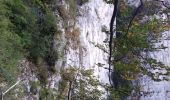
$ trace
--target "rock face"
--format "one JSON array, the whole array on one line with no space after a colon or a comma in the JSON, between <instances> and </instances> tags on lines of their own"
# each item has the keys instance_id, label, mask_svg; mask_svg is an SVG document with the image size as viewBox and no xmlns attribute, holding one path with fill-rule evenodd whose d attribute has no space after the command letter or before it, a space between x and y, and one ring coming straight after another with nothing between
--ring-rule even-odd
<instances>
[{"instance_id":1,"label":"rock face","mask_svg":"<svg viewBox=\"0 0 170 100\"><path fill-rule=\"evenodd\" d=\"M78 6L78 12L77 10L78 15L75 20L75 26L77 30L78 28L78 35L73 35L72 39L68 39L67 41L65 53L65 66L70 67L81 67L87 69L94 69L94 73L102 83L108 83L109 79L108 78L108 72L109 71L104 68L108 68L108 39L109 35L106 34L103 30L107 31L109 29L109 25L113 10L113 5L106 4L103 0L88 0L90 1L80 6ZM140 91L138 95L134 95L138 97L134 100L168 100L170 99L170 81L163 80L159 82L156 82L147 76L143 76L138 79L136 83L140 86ZM159 51L151 53L150 52L150 56L154 58L157 58L158 61L161 61L166 65L170 66L170 53L169 55L170 50L169 48L165 48L167 49ZM164 45L168 47L170 47L169 45L170 41L165 39L170 37L170 32L168 32L164 33L165 37L161 40ZM152 71L155 71L153 72L159 71L158 69ZM134 98L130 98L133 100L135 99Z\"/></svg>"},{"instance_id":2,"label":"rock face","mask_svg":"<svg viewBox=\"0 0 170 100\"><path fill-rule=\"evenodd\" d=\"M70 42L70 46L69 47L68 47L66 64L70 66L82 67L86 69L91 68L89 69L94 69L94 74L99 78L100 82L102 82L107 83L108 81L108 73L107 75L108 70L104 69L108 67L108 52L107 54L108 48L108 35L104 32L102 32L102 29L106 29L105 30L109 29L109 25L113 10L113 5L106 4L103 0L88 0L90 1L86 3L81 6L78 7L78 15L76 19L76 26L79 30L80 34L79 35L79 44L77 49L73 49L71 46L75 42Z\"/></svg>"},{"instance_id":3,"label":"rock face","mask_svg":"<svg viewBox=\"0 0 170 100\"><path fill-rule=\"evenodd\" d=\"M113 9L114 8L112 4L107 4L102 0L88 0L90 1L82 5L76 5L78 6L77 11L77 16L73 21L69 19L67 23L69 25L74 27L67 27L63 28L65 23L64 20L68 20L66 19L70 16L66 16L62 18L59 13L59 10L53 13L57 16L57 17L59 21L57 24L58 24L58 28L60 29L60 34L55 34L54 39L54 47L57 52L58 52L59 56L58 60L55 65L56 65L56 69L59 70L65 67L72 67L88 69L94 69L94 75L98 78L100 82L104 84L109 83L108 74L108 48L109 34L107 34L107 32L109 28L110 20L112 15ZM170 81L163 80L159 82L156 82L147 76L141 76L136 82L140 88L139 93L136 95L130 97L131 99L129 100L170 100ZM151 53L150 54L151 57L157 58L158 61L162 61L166 65L170 66L170 53L169 55L170 49L170 44L169 46L170 41L165 39L170 38L170 32L167 32L163 34L165 35L165 36L160 44L162 43L166 46L169 47L164 50ZM61 79L59 74L56 74L49 78L50 83L47 85L51 88L55 88L58 87L60 79ZM28 79L24 82L29 92L30 87L29 80L33 81L37 80L34 74L32 75L34 76ZM56 0L61 2L59 5L66 5L64 1L65 0ZM29 100L29 96L25 95L25 100ZM157 69L152 71L157 72L161 71ZM29 73L33 73L32 72L28 72L26 69L25 72ZM67 5L64 9L68 9ZM166 77L166 79L169 79L170 77ZM38 99L38 94L36 98ZM27 63L26 61L23 63ZM162 78L165 76L161 76Z\"/></svg>"},{"instance_id":4,"label":"rock face","mask_svg":"<svg viewBox=\"0 0 170 100\"><path fill-rule=\"evenodd\" d=\"M69 13L70 6L69 4L70 2L66 0L56 0L54 4L52 5L51 5L54 11L53 12L56 17L58 22L56 23L57 25L58 31L54 36L54 48L58 55L58 58L55 64L55 67L57 72L54 74L49 73L47 87L52 90L53 88L53 93L58 95L59 93L59 87L60 83L62 80L60 70L72 67L76 68L89 69L93 69L94 71L94 75L101 83L105 84L109 82L108 75L108 69L107 71L108 65L108 43L109 33L108 35L106 31L108 31L111 17L112 15L113 10L113 6L112 4L108 4L102 0L89 0L89 1L85 3L80 5L78 4L73 6L77 6L76 11L76 15L77 14L75 18L72 18L70 11ZM21 70L23 70L22 75L18 78L24 79L24 81L20 84L24 86L26 93L21 98L24 100L39 100L40 96L40 90L43 90L42 89L39 83L35 65L24 59L21 63ZM32 94L32 89L36 89L37 92L33 95ZM68 90L67 89L60 92L68 92ZM66 82L66 86L69 84L67 83ZM68 87L64 87L64 88L68 88Z\"/></svg>"},{"instance_id":5,"label":"rock face","mask_svg":"<svg viewBox=\"0 0 170 100\"><path fill-rule=\"evenodd\" d=\"M139 79L139 84L141 88L140 93L141 97L139 98L142 100L170 100L170 80L169 82L170 76L167 76L161 75L159 78L163 80L157 82L152 80L150 80L152 79L146 76L144 76ZM169 46L170 40L169 41L170 35L170 31L169 31L162 33L163 37L162 39L161 37L161 42L155 45L159 45L164 44L164 45L169 48L167 48L163 50L150 53L150 56L157 59L159 61L163 62L165 65L170 66L170 44ZM156 70L152 70L152 72L165 73L167 72L165 70L155 69ZM162 79L167 79L165 80Z\"/></svg>"}]
</instances>

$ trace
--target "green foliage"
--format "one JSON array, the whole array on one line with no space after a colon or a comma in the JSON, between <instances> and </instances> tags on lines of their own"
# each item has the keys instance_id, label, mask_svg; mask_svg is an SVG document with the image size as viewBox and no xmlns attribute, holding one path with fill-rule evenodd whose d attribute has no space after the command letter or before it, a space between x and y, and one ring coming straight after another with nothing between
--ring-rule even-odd
<instances>
[{"instance_id":1,"label":"green foliage","mask_svg":"<svg viewBox=\"0 0 170 100\"><path fill-rule=\"evenodd\" d=\"M31 6L33 5L27 5L22 2L23 1L17 0L17 1L21 3L11 2L7 3L9 6L12 12L12 13L10 17L11 21L15 26L15 31L21 38L22 36L23 49L24 49L29 53L28 56L30 56L31 60L36 60L38 56L39 57L44 57L47 55L48 51L50 51L52 43L52 38L56 28L55 27L55 22L54 18L52 14L46 10L43 9L44 7L41 2L39 3L38 1L32 8ZM30 2L33 3L35 2ZM34 0L36 1L38 0Z\"/></svg>"},{"instance_id":2,"label":"green foliage","mask_svg":"<svg viewBox=\"0 0 170 100\"><path fill-rule=\"evenodd\" d=\"M68 0L69 8L69 14L72 19L75 19L77 14L77 5L76 0Z\"/></svg>"},{"instance_id":3,"label":"green foliage","mask_svg":"<svg viewBox=\"0 0 170 100\"><path fill-rule=\"evenodd\" d=\"M93 75L93 70L91 69L86 70L84 69L80 69L80 72L78 76L76 77L78 78L75 82L73 88L74 86L73 97L71 98L76 99L85 99L90 100L94 99L92 100L97 100L101 99L102 92L103 91L99 90L100 84L98 79L94 76Z\"/></svg>"},{"instance_id":4,"label":"green foliage","mask_svg":"<svg viewBox=\"0 0 170 100\"><path fill-rule=\"evenodd\" d=\"M41 90L40 88L40 100L55 100L54 97L53 93L50 89L46 88L42 88Z\"/></svg>"},{"instance_id":5,"label":"green foliage","mask_svg":"<svg viewBox=\"0 0 170 100\"><path fill-rule=\"evenodd\" d=\"M13 81L16 76L17 72L17 63L20 58L21 58L22 54L20 53L21 49L21 38L16 34L14 34L13 30L11 30L13 26L13 22L12 24L11 22L8 16L7 16L10 11L8 8L5 4L3 0L0 0L0 34L1 32L0 39L0 70L0 75L1 79L0 82L3 81Z\"/></svg>"},{"instance_id":6,"label":"green foliage","mask_svg":"<svg viewBox=\"0 0 170 100\"><path fill-rule=\"evenodd\" d=\"M68 91L70 88L70 84L72 84L71 87L71 98L74 100L80 99L84 100L85 99L90 100L94 99L92 100L99 100L101 98L102 92L103 91L99 90L99 86L100 86L99 82L95 76L93 76L93 70L91 69L87 70L83 69L70 68L63 70L61 73L62 80L60 81L59 88L60 94L59 92L58 99L66 99L68 95Z\"/></svg>"},{"instance_id":7,"label":"green foliage","mask_svg":"<svg viewBox=\"0 0 170 100\"><path fill-rule=\"evenodd\" d=\"M161 80L156 77L155 78L154 74L147 69L145 69L145 66L149 66L154 69L159 67L163 68L167 67L165 65L160 62L159 62L153 58L149 58L143 54L154 51L160 49L160 48L155 47L154 43L157 43L160 36L160 32L166 31L166 27L162 24L165 22L161 19L156 18L154 14L156 14L157 10L160 10L160 8L154 8L158 6L157 2L154 4L150 2L144 2L144 6L143 10L139 10L137 16L135 16L133 20L132 20L134 11L136 8L132 7L127 4L122 0L121 2L120 0L119 8L116 21L117 21L116 32L117 37L113 40L114 46L113 51L112 51L114 59L113 62L114 69L112 81L113 81L115 87L112 91L112 96L118 98L118 99L123 99L122 97L128 96L131 92L133 88L132 89L132 85L131 81L137 78L139 73L141 73L146 74L150 76L155 80ZM147 5L152 5L153 9L152 9ZM148 16L151 18L144 18L144 16ZM150 12L148 13L144 12L146 11ZM133 23L131 23L131 19Z\"/></svg>"},{"instance_id":8,"label":"green foliage","mask_svg":"<svg viewBox=\"0 0 170 100\"><path fill-rule=\"evenodd\" d=\"M131 92L134 86L131 85L133 84L129 81L122 81L126 83L121 84L123 83L120 84L118 88L114 89L111 87L109 87L110 97L111 99L116 100L124 100L128 95L129 97L129 95Z\"/></svg>"},{"instance_id":9,"label":"green foliage","mask_svg":"<svg viewBox=\"0 0 170 100\"><path fill-rule=\"evenodd\" d=\"M71 84L74 80L76 73L77 69L73 68L69 68L65 69L62 69L60 73L61 77L61 81L60 79L59 85L58 87L59 87L58 91L59 91L57 98L58 99L59 99L63 100L67 98L68 93L67 93L70 87L69 88L69 84Z\"/></svg>"},{"instance_id":10,"label":"green foliage","mask_svg":"<svg viewBox=\"0 0 170 100\"><path fill-rule=\"evenodd\" d=\"M57 55L55 51L53 49L53 36L57 29L56 30L55 18L45 2L46 1L42 2L41 0L31 0L33 1L27 0L1 0L0 7L1 7L0 14L0 28L1 32L0 41L0 52L2 55L0 58L0 69L1 73L0 75L3 79L8 80L12 76L16 76L17 74L17 63L23 56L30 59L30 61L35 62L33 63L38 64L38 59L40 58L44 60L50 66L49 71L55 72L54 68L55 60L57 59Z\"/></svg>"},{"instance_id":11,"label":"green foliage","mask_svg":"<svg viewBox=\"0 0 170 100\"><path fill-rule=\"evenodd\" d=\"M31 82L30 86L31 84L30 91L32 95L36 95L39 94L39 100L55 100L56 92L55 90L47 87L41 87L41 82L39 81L33 81L35 82Z\"/></svg>"},{"instance_id":12,"label":"green foliage","mask_svg":"<svg viewBox=\"0 0 170 100\"><path fill-rule=\"evenodd\" d=\"M40 87L40 82L38 81L34 81L36 82L33 82L29 85L31 85L30 90L30 92L34 95L36 95L38 92L38 87Z\"/></svg>"}]
</instances>

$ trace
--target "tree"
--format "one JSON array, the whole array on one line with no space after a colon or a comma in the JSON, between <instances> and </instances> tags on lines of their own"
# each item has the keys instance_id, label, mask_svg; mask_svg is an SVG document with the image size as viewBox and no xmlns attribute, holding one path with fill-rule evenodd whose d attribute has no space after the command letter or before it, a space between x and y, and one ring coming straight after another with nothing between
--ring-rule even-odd
<instances>
[{"instance_id":1,"label":"tree","mask_svg":"<svg viewBox=\"0 0 170 100\"><path fill-rule=\"evenodd\" d=\"M146 74L150 76L155 80L159 80L154 78L154 74L144 67L148 66L152 68L156 67L167 68L165 65L160 62L157 61L153 58L146 56L147 53L150 52L161 49L166 49L166 47L162 45L163 46L159 48L155 47L154 43L157 43L159 38L161 37L161 32L168 30L168 24L167 20L160 17L157 17L167 11L167 7L163 8L162 2L158 1L146 1L140 0L140 4L136 7L127 3L126 1L122 0L113 0L115 1L114 5L116 6L114 10L110 26L110 40L109 45L110 51L109 64L110 62L110 68L112 63L114 68L114 72L110 75L110 79L112 79L111 84L114 89L115 93L118 92L119 97L123 98L128 95L129 95L132 89L134 89L130 86L132 85L131 80L132 80L136 79L140 72L141 73ZM116 25L115 32L113 28L113 27L115 16L116 18ZM113 39L113 33L116 33L116 38ZM115 59L111 60L112 56ZM110 74L111 72L111 68L109 70Z\"/></svg>"},{"instance_id":2,"label":"tree","mask_svg":"<svg viewBox=\"0 0 170 100\"><path fill-rule=\"evenodd\" d=\"M59 93L57 99L77 100L81 99L82 100L87 100L85 99L92 100L97 100L101 99L101 95L103 94L102 90L99 89L100 86L101 88L101 84L100 84L98 79L93 75L93 69L84 69L79 67L79 68L70 67L70 68L65 69L61 71L61 78L59 86Z\"/></svg>"}]
</instances>

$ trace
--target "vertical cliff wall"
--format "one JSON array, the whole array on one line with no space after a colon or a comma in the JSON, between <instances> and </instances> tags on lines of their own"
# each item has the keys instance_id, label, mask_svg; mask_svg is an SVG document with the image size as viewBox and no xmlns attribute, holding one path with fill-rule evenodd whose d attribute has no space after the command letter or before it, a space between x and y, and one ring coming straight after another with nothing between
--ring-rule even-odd
<instances>
[{"instance_id":1,"label":"vertical cliff wall","mask_svg":"<svg viewBox=\"0 0 170 100\"><path fill-rule=\"evenodd\" d=\"M107 68L108 68L108 43L108 36L104 31L102 32L103 29L109 29L110 20L112 15L113 9L113 5L106 4L103 0L88 0L90 1L81 6L78 6L78 15L76 18L76 27L79 28L80 34L78 38L79 38L79 42L80 42L77 49L73 49L70 45L70 47L68 47L68 51L66 51L67 55L67 59L66 61L67 65L75 66L80 67L87 69L89 68L94 69L94 74L98 77L101 82L107 83L108 81L108 70L104 69ZM70 44L73 44L75 42L70 42Z\"/></svg>"},{"instance_id":2,"label":"vertical cliff wall","mask_svg":"<svg viewBox=\"0 0 170 100\"><path fill-rule=\"evenodd\" d=\"M48 73L48 81L47 86L50 91L58 96L59 89L58 88L60 83L62 79L60 70L69 68L88 69L93 69L93 73L97 78L100 82L104 84L109 83L108 74L108 48L109 35L107 32L109 29L110 20L112 15L113 9L114 8L112 4L107 4L102 0L89 0L88 2L81 4L80 1L82 0L77 0L76 4L72 6L77 8L73 8L76 12L70 12L71 6L66 0L56 0L53 8L55 17L56 16L57 20L56 24L58 29L54 37L54 48L58 54L58 58L55 64L55 67L57 71L55 74ZM146 76L142 76L137 80L133 83L137 83L139 87L139 93L134 93L134 96L132 96L132 100L140 100L138 99L145 100L170 100L170 81L168 76L161 75L160 78L161 80L159 82L153 81L150 77ZM38 100L40 96L38 92L42 88L39 83L35 83L39 80L38 79L35 73L35 69L34 71L35 65L26 60L22 60L24 61L20 63L24 66L21 65L23 72L20 78L25 80L21 83L25 88L26 93L24 98L25 100L32 99ZM168 47L164 50L149 53L149 57L157 58L158 61L162 61L165 65L170 66L170 53L169 55L170 50ZM169 45L170 41L168 40L170 37L170 32L166 32L162 34L166 36L159 41L161 41L158 45L164 44L165 46L170 47ZM166 70L154 69L150 69L155 73L166 73ZM36 88L33 87L34 83L38 84ZM64 96L67 97L68 88ZM36 93L34 95L33 93L35 89ZM60 92L65 92L65 89ZM65 87L67 88L67 82ZM133 97L138 97L134 99ZM73 15L70 13L74 13Z\"/></svg>"},{"instance_id":3,"label":"vertical cliff wall","mask_svg":"<svg viewBox=\"0 0 170 100\"><path fill-rule=\"evenodd\" d=\"M76 5L72 5L72 2L68 2L63 0L64 1L58 1L61 3L58 3L55 11L54 12L57 18L58 18L58 23L57 23L59 30L59 34L55 34L54 39L54 47L57 52L58 52L59 56L59 57L55 65L56 65L56 69L59 71L64 70L62 69L76 68L79 70L84 69L82 70L92 69L93 71L94 76L98 79L100 83L104 84L109 83L108 74L108 47L109 35L106 31L110 30L109 29L110 20L112 15L113 10L113 6L112 4L108 4L102 0L89 0L89 1L82 4L81 5L81 0L77 0ZM60 72L59 73L52 76L49 80L53 80L50 84L51 88L56 88L56 89L60 88L59 85L62 80L62 77ZM72 12L74 10L77 12ZM75 0L71 0L69 1L73 1Z\"/></svg>"},{"instance_id":4,"label":"vertical cliff wall","mask_svg":"<svg viewBox=\"0 0 170 100\"><path fill-rule=\"evenodd\" d=\"M107 34L103 31L107 31L109 29L109 25L113 9L113 5L106 4L103 0L88 0L90 1L82 5L77 5L77 16L73 22L69 20L69 24L72 24L76 25L72 28L68 28L71 33L75 33L75 29L77 33L72 35L72 36L67 37L67 35L71 35L66 32L67 31L61 31L63 32L61 36L62 38L65 42L61 42L66 43L64 49L64 47L59 51L64 51L63 61L63 65L61 62L56 64L56 66L72 67L90 69L94 69L94 73L97 78L103 83L108 83L108 69L107 71L108 65L108 40L109 34ZM162 75L160 77L161 81L153 81L150 77L146 76L142 76L137 80L134 82L138 84L139 88L139 93L134 93L134 97L138 97L134 99L149 100L166 100L170 99L170 92L169 77ZM165 65L169 66L170 65L169 60L169 55L170 49L166 48L165 50L158 51L150 53L149 52L149 56L150 56L157 59L158 61L162 61ZM169 43L170 41L166 39L169 38L169 32L165 32L164 34L163 32L164 37L160 39L162 41L156 45L158 45L163 44L168 47L169 47ZM165 70L155 69L150 69L155 73L166 73L166 71ZM61 24L63 23L62 21Z\"/></svg>"},{"instance_id":5,"label":"vertical cliff wall","mask_svg":"<svg viewBox=\"0 0 170 100\"><path fill-rule=\"evenodd\" d=\"M139 78L138 83L139 81L140 91L140 99L143 100L169 100L170 98L170 80L169 82L170 76L162 75L161 75L157 78L161 79L158 81L153 81L150 77L146 76L143 76ZM158 46L162 46L160 45L162 44L169 48L167 48L163 50L153 52L148 55L150 56L157 59L159 61L163 62L166 66L170 66L170 47L169 43L170 43L169 39L170 35L170 31L167 31L162 34L163 37L160 39L160 43L155 44ZM165 74L168 72L164 69L158 68L156 69L151 69L153 73L161 74Z\"/></svg>"}]
</instances>

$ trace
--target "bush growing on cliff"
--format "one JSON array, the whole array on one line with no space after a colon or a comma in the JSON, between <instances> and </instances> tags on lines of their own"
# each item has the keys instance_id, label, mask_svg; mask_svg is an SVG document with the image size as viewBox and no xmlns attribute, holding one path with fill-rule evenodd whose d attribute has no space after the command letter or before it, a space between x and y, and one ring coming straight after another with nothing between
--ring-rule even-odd
<instances>
[{"instance_id":1,"label":"bush growing on cliff","mask_svg":"<svg viewBox=\"0 0 170 100\"><path fill-rule=\"evenodd\" d=\"M58 99L67 99L69 98L74 100L81 99L93 100L97 100L101 99L102 93L103 93L102 90L99 89L100 85L99 80L94 76L93 75L93 71L92 69L76 68L71 68L73 67L66 69L61 71L61 79L59 85L59 92L57 100Z\"/></svg>"},{"instance_id":2,"label":"bush growing on cliff","mask_svg":"<svg viewBox=\"0 0 170 100\"><path fill-rule=\"evenodd\" d=\"M132 89L132 83L131 81L136 79L140 73L149 75L150 76L155 80L154 78L154 74L147 69L144 67L149 65L152 69L153 68L155 67L151 65L155 65L164 68L166 68L166 66L152 58L142 54L146 54L153 51L162 49L166 49L166 47L160 48L155 47L154 44L155 43L159 41L157 40L161 37L160 32L164 32L168 28L165 20L161 18L158 18L154 15L158 15L164 11L160 10L162 9L161 2L157 1L144 1L140 0L140 3L138 7L131 6L126 2L122 0L115 0L119 2L117 6L118 7L116 19L116 38L112 41L114 45L113 50L111 56L115 57L112 63L114 67L114 71L112 75L112 81L114 85L114 88L112 93L116 93L117 97L121 97L118 99L122 99L127 96L130 95ZM152 6L152 10L151 11L150 6ZM112 98L114 98L114 94Z\"/></svg>"},{"instance_id":3,"label":"bush growing on cliff","mask_svg":"<svg viewBox=\"0 0 170 100\"><path fill-rule=\"evenodd\" d=\"M37 64L37 59L40 58L44 59L44 61L48 63L48 64L53 70L55 60L57 59L55 50L52 55L51 52L53 49L53 36L55 33L57 29L56 28L56 22L55 18L50 10L46 4L40 0L31 0L33 1L27 0L0 0L1 4L0 3L1 11L0 9L1 16L0 14L1 18L0 20L2 20L0 23L1 27L0 28L2 35L1 33L0 42L0 51L4 56L0 56L1 72L1 77L4 78L9 79L8 76L17 70L16 65L20 58L21 60L21 55L29 59L36 64ZM17 75L16 72L13 76ZM51 57L48 60L47 57ZM11 73L10 70L14 70Z\"/></svg>"},{"instance_id":4,"label":"bush growing on cliff","mask_svg":"<svg viewBox=\"0 0 170 100\"><path fill-rule=\"evenodd\" d=\"M0 84L3 81L14 81L14 79L16 77L12 77L17 75L15 74L18 74L17 65L18 60L22 57L22 55L20 51L21 49L21 39L16 33L15 35L13 29L12 31L13 26L14 26L12 22L10 21L9 16L7 16L10 12L7 5L5 4L3 0L0 0L0 34L1 32L0 39Z\"/></svg>"}]
</instances>

